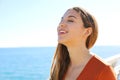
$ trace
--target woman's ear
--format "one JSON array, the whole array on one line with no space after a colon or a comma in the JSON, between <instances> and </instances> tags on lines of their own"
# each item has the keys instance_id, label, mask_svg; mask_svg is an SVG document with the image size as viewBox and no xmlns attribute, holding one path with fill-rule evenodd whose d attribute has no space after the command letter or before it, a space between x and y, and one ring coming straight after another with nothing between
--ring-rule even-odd
<instances>
[{"instance_id":1,"label":"woman's ear","mask_svg":"<svg viewBox=\"0 0 120 80\"><path fill-rule=\"evenodd\" d=\"M92 28L90 27L88 28L86 28L85 31L85 35L87 36L91 35L92 32Z\"/></svg>"}]
</instances>

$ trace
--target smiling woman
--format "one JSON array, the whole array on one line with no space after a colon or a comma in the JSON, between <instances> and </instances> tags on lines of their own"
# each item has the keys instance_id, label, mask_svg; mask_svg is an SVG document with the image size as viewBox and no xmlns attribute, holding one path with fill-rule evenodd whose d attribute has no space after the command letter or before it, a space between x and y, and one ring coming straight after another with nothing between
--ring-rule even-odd
<instances>
[{"instance_id":1,"label":"smiling woman","mask_svg":"<svg viewBox=\"0 0 120 80\"><path fill-rule=\"evenodd\" d=\"M75 7L68 9L63 16L57 30L58 32L58 44L55 55L54 56L52 65L51 70L50 76L50 80L116 80L116 78L112 68L108 65L102 60L95 55L92 55L89 50L94 44L96 41L98 33L98 26L94 17L89 13L83 9L78 7Z\"/></svg>"}]
</instances>

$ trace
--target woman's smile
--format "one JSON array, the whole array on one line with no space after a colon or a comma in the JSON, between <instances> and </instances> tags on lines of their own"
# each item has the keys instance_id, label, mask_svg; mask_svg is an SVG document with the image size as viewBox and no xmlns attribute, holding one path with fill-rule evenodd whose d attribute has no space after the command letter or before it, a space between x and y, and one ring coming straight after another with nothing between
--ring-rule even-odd
<instances>
[{"instance_id":1,"label":"woman's smile","mask_svg":"<svg viewBox=\"0 0 120 80\"><path fill-rule=\"evenodd\" d=\"M58 30L58 36L63 35L68 33L69 32L63 29L59 29L61 30Z\"/></svg>"}]
</instances>

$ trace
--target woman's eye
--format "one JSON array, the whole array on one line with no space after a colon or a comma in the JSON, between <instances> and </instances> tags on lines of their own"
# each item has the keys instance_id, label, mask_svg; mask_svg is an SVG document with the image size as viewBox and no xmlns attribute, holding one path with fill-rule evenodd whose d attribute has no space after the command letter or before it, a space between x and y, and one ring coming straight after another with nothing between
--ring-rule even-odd
<instances>
[{"instance_id":1,"label":"woman's eye","mask_svg":"<svg viewBox=\"0 0 120 80\"><path fill-rule=\"evenodd\" d=\"M75 22L72 20L68 20L68 22Z\"/></svg>"}]
</instances>

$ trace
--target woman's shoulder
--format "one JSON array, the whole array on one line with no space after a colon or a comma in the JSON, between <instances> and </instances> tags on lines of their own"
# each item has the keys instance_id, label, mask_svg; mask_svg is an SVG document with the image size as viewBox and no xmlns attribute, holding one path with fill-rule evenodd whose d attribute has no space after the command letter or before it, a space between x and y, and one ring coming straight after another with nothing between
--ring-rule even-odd
<instances>
[{"instance_id":1,"label":"woman's shoulder","mask_svg":"<svg viewBox=\"0 0 120 80\"><path fill-rule=\"evenodd\" d=\"M95 70L94 70L96 73L96 70L98 75L97 76L98 80L100 79L101 80L109 80L107 79L112 80L117 80L115 78L115 74L112 67L106 62L101 58L99 56L95 55L94 54L91 60L91 63L89 63L93 66L91 67L95 67Z\"/></svg>"},{"instance_id":2,"label":"woman's shoulder","mask_svg":"<svg viewBox=\"0 0 120 80\"><path fill-rule=\"evenodd\" d=\"M109 66L109 64L100 57L92 53L93 56L90 61L92 64L93 65L99 65L97 66L102 67Z\"/></svg>"},{"instance_id":3,"label":"woman's shoulder","mask_svg":"<svg viewBox=\"0 0 120 80\"><path fill-rule=\"evenodd\" d=\"M112 69L106 62L103 62L105 61L96 55L93 55L91 59L89 61L85 67L83 71L80 75L77 80L116 80Z\"/></svg>"},{"instance_id":4,"label":"woman's shoulder","mask_svg":"<svg viewBox=\"0 0 120 80\"><path fill-rule=\"evenodd\" d=\"M116 76L113 70L110 66L105 66L101 71L99 74L98 79L96 80L117 80L116 77Z\"/></svg>"}]
</instances>

